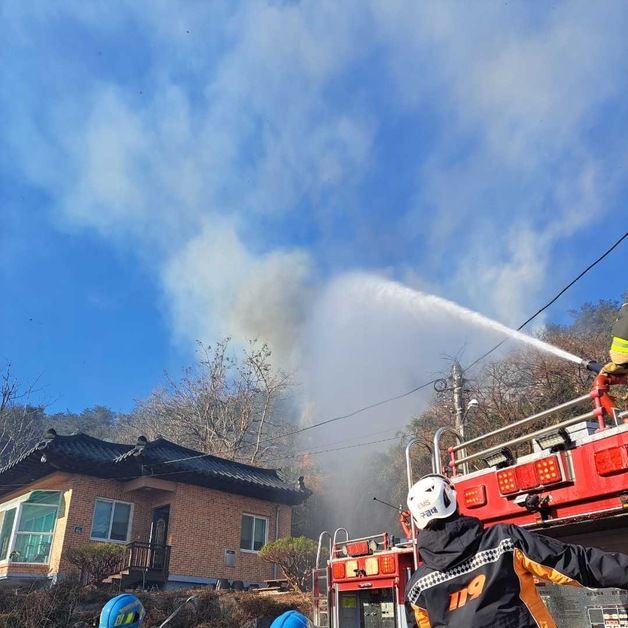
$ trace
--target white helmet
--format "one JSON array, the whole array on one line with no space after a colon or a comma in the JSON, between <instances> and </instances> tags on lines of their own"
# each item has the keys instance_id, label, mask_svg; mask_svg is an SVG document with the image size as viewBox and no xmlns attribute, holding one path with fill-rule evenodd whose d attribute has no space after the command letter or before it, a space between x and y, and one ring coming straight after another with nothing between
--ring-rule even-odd
<instances>
[{"instance_id":1,"label":"white helmet","mask_svg":"<svg viewBox=\"0 0 628 628\"><path fill-rule=\"evenodd\" d=\"M408 494L407 503L408 507L417 527L422 530L426 527L429 522L435 519L443 519L448 517L456 511L456 492L449 479L444 476L436 474L431 474L423 477L412 486Z\"/></svg>"}]
</instances>

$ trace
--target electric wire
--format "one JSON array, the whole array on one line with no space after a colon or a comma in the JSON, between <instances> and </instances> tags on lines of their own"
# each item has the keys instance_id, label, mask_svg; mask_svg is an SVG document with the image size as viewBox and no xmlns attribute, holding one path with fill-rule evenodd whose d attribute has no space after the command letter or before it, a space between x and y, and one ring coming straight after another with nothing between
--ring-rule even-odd
<instances>
[{"instance_id":1,"label":"electric wire","mask_svg":"<svg viewBox=\"0 0 628 628\"><path fill-rule=\"evenodd\" d=\"M259 444L264 444L298 434L330 423L349 418L366 411L411 395L433 384L437 379L433 379L408 391L359 408L349 413L341 415L288 432L261 440ZM563 294L609 254L628 236L627 231L609 248L585 269L573 280L517 328L518 332L549 307ZM506 338L468 365L465 370L470 369L496 350L509 339ZM201 455L164 462L170 464L186 460L205 457L209 454L201 454Z\"/></svg>"},{"instance_id":2,"label":"electric wire","mask_svg":"<svg viewBox=\"0 0 628 628\"><path fill-rule=\"evenodd\" d=\"M330 418L304 427L260 440L258 444L264 444L286 438L334 422L349 418L366 411L389 403L396 400L409 396L433 384L437 380L433 379L403 393L379 401L357 409L349 413ZM200 454L196 456L187 457L164 462L163 464L171 464L187 460L192 460L212 455L213 454Z\"/></svg>"},{"instance_id":3,"label":"electric wire","mask_svg":"<svg viewBox=\"0 0 628 628\"><path fill-rule=\"evenodd\" d=\"M352 444L340 447L336 447L313 451L302 451L287 455L274 458L265 459L263 463L274 463L284 460L288 460L310 455L315 455L340 451L398 440L400 440L399 434L393 437ZM183 474L193 473L194 469L183 469L185 470L166 471L148 474L141 476L149 478L168 477ZM118 481L137 479L138 474L130 476L112 478ZM195 458L185 458L178 461L187 461ZM171 461L164 461L159 463L154 463L161 465ZM213 454L205 454L203 457L213 456ZM249 466L248 463L236 463Z\"/></svg>"},{"instance_id":4,"label":"electric wire","mask_svg":"<svg viewBox=\"0 0 628 628\"><path fill-rule=\"evenodd\" d=\"M260 444L274 441L294 435L337 421L352 417L366 411L408 396L435 383L438 379L433 379L418 386L408 391L359 408L349 413L335 417L261 441ZM628 237L627 231L622 236L550 300L518 327L517 332L522 329L560 298L561 296L615 249ZM323 450L299 452L291 455L268 460L267 462L289 459L307 455L316 455L349 449L396 440L398 435L390 438ZM507 337L468 365L465 370L468 370L487 357L507 341ZM213 454L200 454L200 455L165 461L160 464L170 464L213 456ZM179 473L189 473L189 470L152 474L148 477L170 476ZM0 488L11 487L20 488L28 484L0 485ZM135 479L137 475L126 478L117 478L118 480Z\"/></svg>"},{"instance_id":5,"label":"electric wire","mask_svg":"<svg viewBox=\"0 0 628 628\"><path fill-rule=\"evenodd\" d=\"M305 451L294 453L296 454L281 456L264 461L266 462L277 462L283 460L291 459L311 455L315 455L345 450L360 447L392 441L401 439L397 434L396 436L386 438L377 440L354 444L314 451Z\"/></svg>"},{"instance_id":6,"label":"electric wire","mask_svg":"<svg viewBox=\"0 0 628 628\"><path fill-rule=\"evenodd\" d=\"M260 440L258 444L265 444L299 434L331 423L350 418L364 412L409 396L435 383L438 379L433 379L407 391L361 407L351 412L333 417L319 422L277 435ZM616 241L609 248L563 288L549 301L538 310L517 328L518 332L559 299L563 294L607 256L628 237L627 231ZM506 338L468 365L465 370L471 368L487 357L508 340ZM172 464L186 460L191 460L209 456L212 454L201 454L194 456L167 461L162 464Z\"/></svg>"},{"instance_id":7,"label":"electric wire","mask_svg":"<svg viewBox=\"0 0 628 628\"><path fill-rule=\"evenodd\" d=\"M262 440L259 444L263 444L298 434L330 423L349 418L366 411L408 396L435 383L437 379L433 379L404 393L399 394L357 409L349 413L335 417L279 435ZM618 240L551 299L518 327L517 331L521 330L555 302L570 288L616 248L628 237L628 232L625 232ZM506 338L468 365L465 370L468 370L487 357L505 343L509 339ZM210 454L201 454L201 455L169 461L163 464L173 463L204 457Z\"/></svg>"},{"instance_id":8,"label":"electric wire","mask_svg":"<svg viewBox=\"0 0 628 628\"><path fill-rule=\"evenodd\" d=\"M516 331L520 331L555 302L569 289L600 262L622 243L622 241L628 237L628 232L626 232L616 241L601 255L568 284L562 289L549 301L538 310L518 327ZM487 357L510 339L505 338L496 345L467 366L464 370L468 370Z\"/></svg>"}]
</instances>

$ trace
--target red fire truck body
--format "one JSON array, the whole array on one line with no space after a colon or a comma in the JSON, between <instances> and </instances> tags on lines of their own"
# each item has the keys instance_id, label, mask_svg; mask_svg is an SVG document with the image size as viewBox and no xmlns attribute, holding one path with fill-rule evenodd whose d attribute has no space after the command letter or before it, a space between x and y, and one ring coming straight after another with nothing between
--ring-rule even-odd
<instances>
[{"instance_id":1,"label":"red fire truck body","mask_svg":"<svg viewBox=\"0 0 628 628\"><path fill-rule=\"evenodd\" d=\"M404 605L404 595L405 587L414 569L414 552L410 542L398 543L386 533L374 536L357 539L338 541L338 533L345 530L340 528L328 545L329 557L326 567L315 570L313 579L314 617L315 626L337 627L393 628L407 624L398 622L405 616ZM328 533L321 534L321 542ZM319 551L323 546L319 542Z\"/></svg>"},{"instance_id":2,"label":"red fire truck body","mask_svg":"<svg viewBox=\"0 0 628 628\"><path fill-rule=\"evenodd\" d=\"M598 433L594 433L575 442L573 450L552 452L546 450L518 458L515 465L498 470L491 468L451 477L456 487L461 513L479 518L486 524L509 522L527 526L546 526L556 527L579 521L628 515L628 497L625 472L628 467L628 423ZM525 500L531 495L539 496L538 503L526 507Z\"/></svg>"},{"instance_id":3,"label":"red fire truck body","mask_svg":"<svg viewBox=\"0 0 628 628\"><path fill-rule=\"evenodd\" d=\"M589 394L471 440L463 441L453 428L440 428L434 436L432 454L433 472L447 472L455 485L461 513L479 518L487 525L508 522L572 543L599 547L608 551L628 552L628 412L617 410L609 393L610 386L628 383L628 377L598 375ZM352 540L343 528L328 536L328 548L322 547L329 533L322 533L313 581L315 626L323 628L407 628L404 609L404 589L420 558L416 551L416 529L402 517L402 524L408 539L398 542L386 534ZM539 583L540 593L561 628L580 626L590 628L628 627L628 592L615 589L593 590ZM448 432L457 438L457 444L447 449L449 460L443 465L440 442ZM410 448L419 443L416 438L407 446L408 484L412 484ZM532 452L516 458L511 449L527 444ZM577 409L592 399L594 410L578 414ZM329 552L325 567L320 564L323 548Z\"/></svg>"}]
</instances>

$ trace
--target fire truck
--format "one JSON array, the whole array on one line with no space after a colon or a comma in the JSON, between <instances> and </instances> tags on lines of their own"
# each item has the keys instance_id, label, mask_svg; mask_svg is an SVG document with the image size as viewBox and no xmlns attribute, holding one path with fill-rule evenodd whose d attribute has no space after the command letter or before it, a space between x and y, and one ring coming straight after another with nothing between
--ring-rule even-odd
<instances>
[{"instance_id":1,"label":"fire truck","mask_svg":"<svg viewBox=\"0 0 628 628\"><path fill-rule=\"evenodd\" d=\"M487 526L499 523L512 523L569 543L598 547L607 551L628 552L628 411L620 411L610 393L612 386L628 384L628 377L598 373L589 392L575 399L465 441L455 429L448 427L437 429L431 446L415 438L406 445L407 487L413 485L412 449L423 445L430 450L433 472L447 474L456 487L460 513L479 518ZM404 588L420 561L417 549L417 531L408 512L403 512L399 518L405 537L396 538L388 533L352 539L345 528L321 533L313 578L313 618L316 628L407 628L404 605ZM628 627L628 591L559 586L539 581L539 592L561 628L587 627L591 628ZM530 453L523 455L512 453L523 449ZM444 448L445 439L454 444Z\"/></svg>"}]
</instances>

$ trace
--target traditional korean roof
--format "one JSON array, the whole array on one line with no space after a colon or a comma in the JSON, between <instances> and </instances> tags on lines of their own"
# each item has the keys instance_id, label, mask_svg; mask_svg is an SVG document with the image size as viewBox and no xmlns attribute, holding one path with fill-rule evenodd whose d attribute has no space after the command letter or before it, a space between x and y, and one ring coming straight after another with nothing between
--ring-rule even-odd
<instances>
[{"instance_id":1,"label":"traditional korean roof","mask_svg":"<svg viewBox=\"0 0 628 628\"><path fill-rule=\"evenodd\" d=\"M123 481L145 476L202 486L228 492L291 505L302 503L311 493L300 481L298 486L291 485L282 479L276 470L258 467L229 460L183 447L162 438L150 441L140 436L135 446L104 441L81 433L69 435L59 435L53 430L49 430L42 441L15 461L0 470L0 495L57 471L61 471Z\"/></svg>"}]
</instances>

